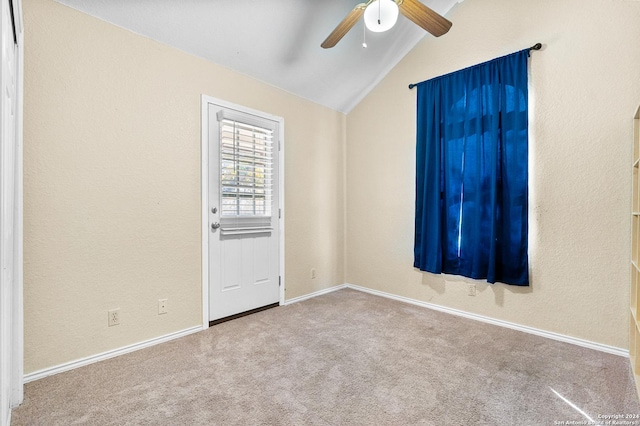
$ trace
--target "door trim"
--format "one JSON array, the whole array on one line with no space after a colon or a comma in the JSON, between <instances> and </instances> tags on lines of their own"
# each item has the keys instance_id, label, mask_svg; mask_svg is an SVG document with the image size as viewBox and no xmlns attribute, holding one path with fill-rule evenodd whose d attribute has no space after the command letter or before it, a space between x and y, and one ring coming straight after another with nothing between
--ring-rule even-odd
<instances>
[{"instance_id":1,"label":"door trim","mask_svg":"<svg viewBox=\"0 0 640 426\"><path fill-rule=\"evenodd\" d=\"M15 206L15 255L15 283L12 308L13 314L13 342L11 390L11 408L16 407L24 401L24 342L23 273L23 104L24 98L23 94L24 88L24 28L22 6L22 0L12 0L17 47L16 104L16 156L15 183L16 187Z\"/></svg>"},{"instance_id":2,"label":"door trim","mask_svg":"<svg viewBox=\"0 0 640 426\"><path fill-rule=\"evenodd\" d=\"M12 232L13 257L10 264L3 264L4 267L12 269L13 281L5 286L1 296L0 304L5 308L0 313L0 339L7 343L7 347L1 347L0 381L2 385L0 405L0 425L11 420L11 409L17 407L23 400L23 355L24 351L23 324L23 185L23 97L24 50L23 43L24 38L22 4L21 0L3 0L8 6L7 14L12 12L13 29L3 28L3 31L9 30L11 42L15 42L15 111L13 121L14 131L13 140L1 140L1 148L4 153L11 151L13 155L13 185L8 189L5 185L5 179L9 178L6 171L11 169L6 163L7 157L1 156L0 174L2 174L0 193L0 208L13 211ZM0 132L4 134L4 126L8 124L2 118ZM7 189L12 196L3 193ZM2 234L8 231L4 228ZM7 389L7 394L2 393Z\"/></svg>"},{"instance_id":3,"label":"door trim","mask_svg":"<svg viewBox=\"0 0 640 426\"><path fill-rule=\"evenodd\" d=\"M279 225L279 274L280 278L279 297L280 306L285 304L285 270L284 266L285 252L285 216L284 201L285 197L284 186L285 179L284 154L285 135L284 118L202 94L201 98L201 223L201 250L202 254L201 261L202 299L202 326L204 330L209 327L209 220L208 210L209 206L209 122L208 105L213 104L228 108L242 111L278 122L279 128L278 154L279 162L279 174L278 185L279 197L278 206L280 214L278 219Z\"/></svg>"}]
</instances>

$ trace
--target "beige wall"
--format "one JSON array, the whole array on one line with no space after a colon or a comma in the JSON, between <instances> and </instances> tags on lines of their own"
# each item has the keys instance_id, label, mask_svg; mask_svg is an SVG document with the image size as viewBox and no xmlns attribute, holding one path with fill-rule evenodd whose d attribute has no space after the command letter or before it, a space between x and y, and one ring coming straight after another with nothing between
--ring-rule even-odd
<instances>
[{"instance_id":1,"label":"beige wall","mask_svg":"<svg viewBox=\"0 0 640 426\"><path fill-rule=\"evenodd\" d=\"M640 2L580 0L467 0L451 11L452 31L441 38L426 37L347 118L347 282L495 318L623 348L627 348L630 224L630 166L633 114L640 102ZM467 297L467 279L421 273L412 267L415 160L415 90L407 90L407 84L417 82L525 48L542 41L544 50L531 53L531 106L533 110L530 145L530 245L531 289L496 284L492 286L478 282L478 296Z\"/></svg>"},{"instance_id":2,"label":"beige wall","mask_svg":"<svg viewBox=\"0 0 640 426\"><path fill-rule=\"evenodd\" d=\"M618 347L627 347L631 118L640 100L640 53L635 45L640 36L640 3L631 1L561 0L466 0L448 15L454 24L450 33L438 40L427 36L348 117L234 72L121 29L48 0L25 0L25 369L27 373L194 326L201 322L200 232L200 94L206 94L285 118L286 292L287 299L346 282ZM531 174L530 255L532 288L479 284L477 297L466 296L466 279L419 273L412 268L414 188L415 94L406 85L521 49L540 41L546 46L531 57ZM106 311L115 307L121 308L121 326L107 328ZM169 298L169 315L157 316L157 298ZM308 277L312 266L319 272L316 281Z\"/></svg>"},{"instance_id":3,"label":"beige wall","mask_svg":"<svg viewBox=\"0 0 640 426\"><path fill-rule=\"evenodd\" d=\"M288 299L343 282L344 162L345 116L247 77L124 30L48 0L25 0L25 96L24 161L25 346L25 373L31 372L201 324L200 202L200 95L205 94L280 116L285 118L286 295ZM107 328L107 309L121 308L121 325ZM169 300L169 315L157 316L157 299ZM318 278L310 281L309 270L317 267Z\"/></svg>"}]
</instances>

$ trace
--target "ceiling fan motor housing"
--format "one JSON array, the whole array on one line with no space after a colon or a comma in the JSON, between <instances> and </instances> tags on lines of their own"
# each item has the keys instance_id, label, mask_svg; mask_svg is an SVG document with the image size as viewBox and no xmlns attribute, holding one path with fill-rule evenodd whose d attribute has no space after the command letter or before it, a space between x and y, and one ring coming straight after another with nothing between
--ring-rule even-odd
<instances>
[{"instance_id":1,"label":"ceiling fan motor housing","mask_svg":"<svg viewBox=\"0 0 640 426\"><path fill-rule=\"evenodd\" d=\"M368 5L364 13L364 21L367 28L368 29L373 32L383 32L392 28L397 21L399 10L398 6L394 0L375 0Z\"/></svg>"}]
</instances>

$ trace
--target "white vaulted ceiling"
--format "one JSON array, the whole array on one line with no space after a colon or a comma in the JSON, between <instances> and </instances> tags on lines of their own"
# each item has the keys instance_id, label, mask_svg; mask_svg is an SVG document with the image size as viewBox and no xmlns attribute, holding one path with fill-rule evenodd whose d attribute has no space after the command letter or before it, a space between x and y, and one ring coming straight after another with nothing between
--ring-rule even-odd
<instances>
[{"instance_id":1,"label":"white vaulted ceiling","mask_svg":"<svg viewBox=\"0 0 640 426\"><path fill-rule=\"evenodd\" d=\"M359 22L333 49L321 49L320 44L356 4L358 0L148 0L58 0L59 2L106 21L250 76L335 110L347 113L424 37L434 37L402 16L390 31L378 34L367 31L367 49L362 48L363 23ZM420 0L443 16L460 0Z\"/></svg>"}]
</instances>

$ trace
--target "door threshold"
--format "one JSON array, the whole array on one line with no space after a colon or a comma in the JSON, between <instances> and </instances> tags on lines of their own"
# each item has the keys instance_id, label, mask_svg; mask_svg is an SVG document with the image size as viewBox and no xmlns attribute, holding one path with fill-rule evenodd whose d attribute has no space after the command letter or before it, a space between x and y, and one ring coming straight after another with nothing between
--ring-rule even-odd
<instances>
[{"instance_id":1,"label":"door threshold","mask_svg":"<svg viewBox=\"0 0 640 426\"><path fill-rule=\"evenodd\" d=\"M276 302L276 303L257 308L237 314L236 314L219 319L211 321L209 321L209 327L225 322L246 316L259 312L280 306L280 302Z\"/></svg>"}]
</instances>

